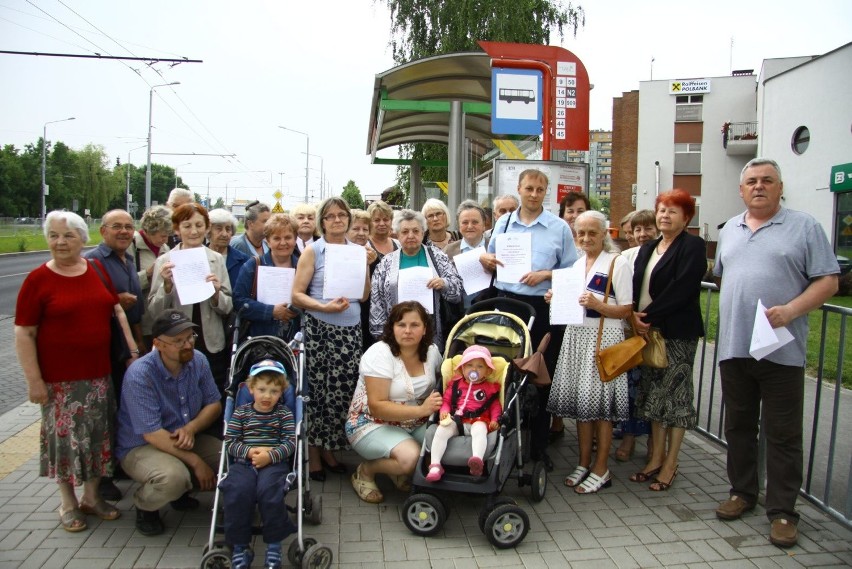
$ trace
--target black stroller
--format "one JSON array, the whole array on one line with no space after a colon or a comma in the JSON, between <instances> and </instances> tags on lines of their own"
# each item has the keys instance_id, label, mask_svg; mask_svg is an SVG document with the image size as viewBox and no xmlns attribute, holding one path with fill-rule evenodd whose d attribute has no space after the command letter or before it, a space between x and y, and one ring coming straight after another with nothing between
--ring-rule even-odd
<instances>
[{"instance_id":1,"label":"black stroller","mask_svg":"<svg viewBox=\"0 0 852 569\"><path fill-rule=\"evenodd\" d=\"M446 492L486 495L486 499L479 516L479 527L493 545L499 548L512 548L524 539L529 530L529 516L512 498L499 495L514 469L519 486L531 486L531 500L538 502L544 498L547 482L547 473L544 463L536 461L528 474L524 470L528 452L524 453L529 437L527 430L521 428L526 410L535 399L528 377L513 366L512 361L517 358L529 357L531 353L529 329L535 314L531 306L518 301L500 298L473 305L468 314L455 325L448 337L442 366L443 384L445 389L464 350L474 344L485 346L490 350L498 379L502 382L501 402L504 406L499 429L488 434L488 442L485 454L485 469L481 477L469 474L467 463L472 451L470 437L460 436L451 438L442 461L446 471L439 482L426 481L430 463L430 447L437 425L433 416L425 438L413 477L411 494L403 504L402 513L404 523L414 534L430 537L439 532L447 518L447 503L440 495ZM526 323L518 314L529 317Z\"/></svg>"},{"instance_id":2,"label":"black stroller","mask_svg":"<svg viewBox=\"0 0 852 569\"><path fill-rule=\"evenodd\" d=\"M304 411L305 398L302 393L305 385L303 345L298 337L288 345L284 340L271 336L258 336L246 340L232 351L231 376L226 392L225 419L226 425L237 406L251 402L251 396L243 383L251 366L262 359L271 358L283 364L291 381L290 386L283 396L284 404L293 412L296 430L296 448L288 477L291 490L297 490L296 507L282 505L281 515L294 514L297 530L296 538L291 542L287 554L288 560L296 567L328 568L333 562L333 550L314 539L303 537L304 519L318 525L322 519L322 496L310 494L310 479L307 475L307 428ZM211 525L208 542L205 546L200 569L229 569L231 565L231 546L223 541L216 541L216 532L223 532L223 525L218 523L220 512L220 493L217 482ZM227 451L223 443L217 479L220 483L227 473L229 463ZM252 535L259 535L262 528L252 527ZM234 346L238 342L235 335Z\"/></svg>"}]
</instances>

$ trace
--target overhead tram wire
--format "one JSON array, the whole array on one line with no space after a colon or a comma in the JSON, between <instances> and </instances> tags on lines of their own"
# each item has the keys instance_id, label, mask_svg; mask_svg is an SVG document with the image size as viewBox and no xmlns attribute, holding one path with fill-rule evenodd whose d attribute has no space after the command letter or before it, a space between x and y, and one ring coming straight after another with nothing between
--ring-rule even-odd
<instances>
[{"instance_id":1,"label":"overhead tram wire","mask_svg":"<svg viewBox=\"0 0 852 569\"><path fill-rule=\"evenodd\" d=\"M22 55L35 56L56 57L79 58L131 61L143 61L151 63L167 62L182 63L203 63L203 60L180 59L145 57L117 56L102 55L97 53L91 55L87 54L56 53L42 52L28 52L5 50L0 50L0 54Z\"/></svg>"}]
</instances>

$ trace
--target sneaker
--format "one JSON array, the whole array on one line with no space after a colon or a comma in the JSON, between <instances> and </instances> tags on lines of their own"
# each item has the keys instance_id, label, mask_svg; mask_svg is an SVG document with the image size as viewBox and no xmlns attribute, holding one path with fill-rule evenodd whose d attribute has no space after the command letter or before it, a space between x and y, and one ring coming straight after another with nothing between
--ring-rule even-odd
<instances>
[{"instance_id":1,"label":"sneaker","mask_svg":"<svg viewBox=\"0 0 852 569\"><path fill-rule=\"evenodd\" d=\"M196 510L200 504L198 500L190 496L188 491L181 496L181 497L174 501L170 502L172 508L177 511L187 511Z\"/></svg>"},{"instance_id":2,"label":"sneaker","mask_svg":"<svg viewBox=\"0 0 852 569\"><path fill-rule=\"evenodd\" d=\"M468 461L468 465L470 474L474 476L481 476L484 468L484 464L482 458L476 456L472 456Z\"/></svg>"},{"instance_id":3,"label":"sneaker","mask_svg":"<svg viewBox=\"0 0 852 569\"><path fill-rule=\"evenodd\" d=\"M253 560L254 554L252 549L244 545L235 545L233 550L231 562L231 569L249 569Z\"/></svg>"},{"instance_id":4,"label":"sneaker","mask_svg":"<svg viewBox=\"0 0 852 569\"><path fill-rule=\"evenodd\" d=\"M98 486L98 493L101 498L107 501L113 501L113 502L121 500L122 496L122 492L114 483L112 478L108 477L101 477Z\"/></svg>"},{"instance_id":5,"label":"sneaker","mask_svg":"<svg viewBox=\"0 0 852 569\"><path fill-rule=\"evenodd\" d=\"M281 551L281 543L275 544L268 544L265 556L264 567L266 569L281 569L282 558Z\"/></svg>"},{"instance_id":6,"label":"sneaker","mask_svg":"<svg viewBox=\"0 0 852 569\"><path fill-rule=\"evenodd\" d=\"M159 511L148 511L137 509L135 528L143 535L148 536L153 536L161 534L164 532L164 526L159 515Z\"/></svg>"},{"instance_id":7,"label":"sneaker","mask_svg":"<svg viewBox=\"0 0 852 569\"><path fill-rule=\"evenodd\" d=\"M771 523L770 542L774 545L787 548L796 545L798 536L797 525L789 520L782 518L775 518Z\"/></svg>"},{"instance_id":8,"label":"sneaker","mask_svg":"<svg viewBox=\"0 0 852 569\"><path fill-rule=\"evenodd\" d=\"M746 512L753 510L755 506L754 504L749 504L746 500L741 497L733 494L729 499L720 504L716 511L716 515L719 519L728 520L734 520L738 519Z\"/></svg>"},{"instance_id":9,"label":"sneaker","mask_svg":"<svg viewBox=\"0 0 852 569\"><path fill-rule=\"evenodd\" d=\"M439 481L442 477L444 473L444 469L441 465L436 463L430 465L429 471L425 479L430 482L435 482Z\"/></svg>"}]
</instances>

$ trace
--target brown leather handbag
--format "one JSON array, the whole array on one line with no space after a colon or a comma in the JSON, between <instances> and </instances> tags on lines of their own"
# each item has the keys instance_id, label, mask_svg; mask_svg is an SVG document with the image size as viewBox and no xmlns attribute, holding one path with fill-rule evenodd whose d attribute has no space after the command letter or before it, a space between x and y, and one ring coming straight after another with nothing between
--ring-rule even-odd
<instances>
[{"instance_id":1,"label":"brown leather handbag","mask_svg":"<svg viewBox=\"0 0 852 569\"><path fill-rule=\"evenodd\" d=\"M601 350L601 342L605 316L601 314L597 338L596 353L596 362L601 381L608 382L629 370L643 363L642 352L646 344L645 339L637 333L633 319L632 311L628 318L633 329L633 336L613 345ZM610 266L603 303L607 303L611 287L614 265L618 255L615 255Z\"/></svg>"}]
</instances>

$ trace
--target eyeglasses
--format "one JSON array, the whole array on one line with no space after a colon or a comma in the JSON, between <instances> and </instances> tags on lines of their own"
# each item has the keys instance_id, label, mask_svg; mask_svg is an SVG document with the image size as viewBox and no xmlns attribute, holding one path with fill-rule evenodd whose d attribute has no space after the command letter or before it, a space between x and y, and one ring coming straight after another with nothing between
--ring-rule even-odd
<instances>
[{"instance_id":1,"label":"eyeglasses","mask_svg":"<svg viewBox=\"0 0 852 569\"><path fill-rule=\"evenodd\" d=\"M105 226L106 227L113 231L123 231L121 230L130 231L134 231L136 227L132 224L116 224Z\"/></svg>"},{"instance_id":2,"label":"eyeglasses","mask_svg":"<svg viewBox=\"0 0 852 569\"><path fill-rule=\"evenodd\" d=\"M440 217L444 215L444 212L438 211L439 212L434 212L430 213L425 216L428 219L435 219Z\"/></svg>"},{"instance_id":3,"label":"eyeglasses","mask_svg":"<svg viewBox=\"0 0 852 569\"><path fill-rule=\"evenodd\" d=\"M158 340L168 345L176 347L181 347L188 343L191 345L194 345L198 337L198 333L193 333L192 335L185 339L181 341L174 342L165 340L159 337Z\"/></svg>"},{"instance_id":4,"label":"eyeglasses","mask_svg":"<svg viewBox=\"0 0 852 569\"><path fill-rule=\"evenodd\" d=\"M348 214L344 213L340 213L336 214L328 214L322 217L323 221L343 220L347 219L349 217Z\"/></svg>"}]
</instances>

